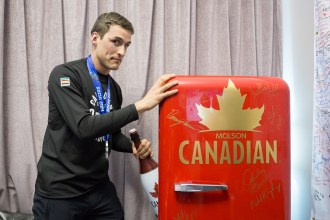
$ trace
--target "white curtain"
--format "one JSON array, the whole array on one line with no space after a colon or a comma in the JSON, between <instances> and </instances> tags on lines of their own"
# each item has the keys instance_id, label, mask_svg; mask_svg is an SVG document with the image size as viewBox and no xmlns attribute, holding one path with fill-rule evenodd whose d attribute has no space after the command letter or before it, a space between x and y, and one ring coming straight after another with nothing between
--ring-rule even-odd
<instances>
[{"instance_id":1,"label":"white curtain","mask_svg":"<svg viewBox=\"0 0 330 220\"><path fill-rule=\"evenodd\" d=\"M90 52L90 30L98 15L104 12L113 11L121 13L133 23L135 30L130 47L119 71L110 73L122 87L125 105L132 103L141 98L161 74L172 73L187 75L245 75L282 76L281 19L281 0L210 0L206 1L188 0L146 0L142 1L122 0L86 0L0 0L0 7L0 141L0 210L5 211L31 213L32 200L36 175L36 165L41 153L42 140L47 121L48 111L48 102L47 83L50 72L55 65L87 56ZM138 171L138 162L132 155L112 152L109 173L111 179L115 183L128 220L156 219L141 186ZM126 132L133 127L139 128L143 136L152 141L155 153L158 159L158 109L156 108L144 114L140 119L122 130Z\"/></svg>"}]
</instances>

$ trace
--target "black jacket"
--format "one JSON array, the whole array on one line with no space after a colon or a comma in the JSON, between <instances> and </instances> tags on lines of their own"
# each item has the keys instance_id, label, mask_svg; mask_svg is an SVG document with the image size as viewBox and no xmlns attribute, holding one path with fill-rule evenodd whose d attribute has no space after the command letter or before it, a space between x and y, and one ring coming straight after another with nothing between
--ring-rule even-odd
<instances>
[{"instance_id":1,"label":"black jacket","mask_svg":"<svg viewBox=\"0 0 330 220\"><path fill-rule=\"evenodd\" d=\"M48 123L44 138L41 158L38 163L38 174L36 182L36 191L39 195L50 198L67 198L77 196L85 193L102 185L108 178L108 160L105 156L105 144L103 136L110 133L110 148L117 151L126 152L132 152L131 143L128 138L121 133L121 128L131 122L138 119L138 114L133 103L121 109L122 99L122 95L120 87L111 76L104 76L99 73L99 77L105 93L108 79L110 77L111 85L111 112L103 115L99 115L98 105L92 80L87 68L86 59L82 59L57 66L50 74L48 87L49 97L49 110Z\"/></svg>"}]
</instances>

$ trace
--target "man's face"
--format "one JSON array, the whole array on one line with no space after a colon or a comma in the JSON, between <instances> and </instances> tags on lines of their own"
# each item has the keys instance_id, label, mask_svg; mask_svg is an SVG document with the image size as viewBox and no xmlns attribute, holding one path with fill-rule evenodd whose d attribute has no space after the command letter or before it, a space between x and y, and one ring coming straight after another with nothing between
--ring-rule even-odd
<instances>
[{"instance_id":1,"label":"man's face","mask_svg":"<svg viewBox=\"0 0 330 220\"><path fill-rule=\"evenodd\" d=\"M101 40L99 33L94 32L91 39L93 47L92 56L93 62L98 72L105 74L108 74L110 70L117 70L119 67L126 53L126 51L131 42L131 32L118 25L111 25L107 33L106 33Z\"/></svg>"}]
</instances>

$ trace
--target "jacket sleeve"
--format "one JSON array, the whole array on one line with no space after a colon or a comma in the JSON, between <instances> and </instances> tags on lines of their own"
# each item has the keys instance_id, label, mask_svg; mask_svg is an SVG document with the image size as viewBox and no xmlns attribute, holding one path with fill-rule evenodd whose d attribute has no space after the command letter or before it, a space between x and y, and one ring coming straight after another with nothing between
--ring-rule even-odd
<instances>
[{"instance_id":1,"label":"jacket sleeve","mask_svg":"<svg viewBox=\"0 0 330 220\"><path fill-rule=\"evenodd\" d=\"M112 145L112 149L116 151L123 152L133 153L132 152L132 144L129 138L123 134L119 131L117 132L115 132L112 136L112 141L113 139Z\"/></svg>"},{"instance_id":2,"label":"jacket sleeve","mask_svg":"<svg viewBox=\"0 0 330 220\"><path fill-rule=\"evenodd\" d=\"M53 121L52 125L57 126L56 112L58 111L57 119L64 120L66 125L69 126L71 131L80 139L99 137L109 133L113 133L117 131L122 127L133 121L138 119L138 114L134 105L132 104L120 109L101 115L95 115L87 104L85 100L83 89L86 85L83 85L91 82L83 82L82 78L78 76L78 73L63 66L56 66L50 75L48 87L50 102L50 112L53 116L48 119Z\"/></svg>"}]
</instances>

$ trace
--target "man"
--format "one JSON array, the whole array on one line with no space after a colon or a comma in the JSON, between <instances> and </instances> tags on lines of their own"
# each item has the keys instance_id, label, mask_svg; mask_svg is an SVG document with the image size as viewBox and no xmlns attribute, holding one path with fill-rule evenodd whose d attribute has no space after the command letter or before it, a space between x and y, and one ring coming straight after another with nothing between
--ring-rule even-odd
<instances>
[{"instance_id":1,"label":"man","mask_svg":"<svg viewBox=\"0 0 330 220\"><path fill-rule=\"evenodd\" d=\"M167 90L177 84L177 81L166 82L175 76L167 74L161 76L149 91L144 98L121 109L122 96L120 87L109 74L110 70L117 70L121 63L131 42L131 36L135 33L132 24L124 17L117 13L111 12L100 15L96 21L91 31L92 53L86 58L63 64L55 67L50 75L48 87L49 95L49 109L48 124L44 137L42 154L38 164L38 174L36 182L33 211L35 220L43 219L56 220L77 219L81 220L104 219L124 219L124 213L113 184L108 178L108 157L111 149L122 152L131 152L140 158L144 158L151 154L151 142L143 139L138 151L127 137L121 133L121 128L131 122L138 119L140 114L155 107L165 98L177 93L177 89Z\"/></svg>"}]
</instances>

